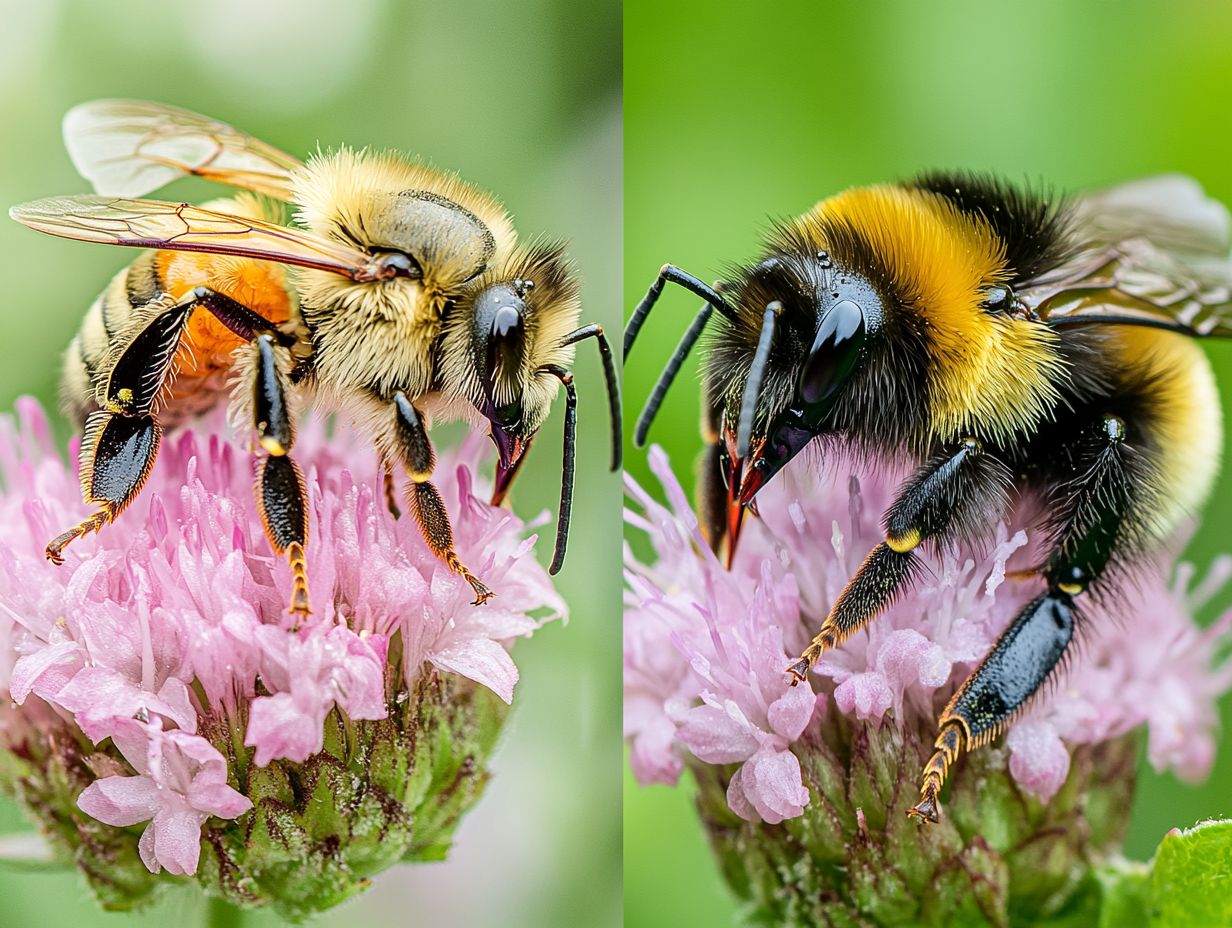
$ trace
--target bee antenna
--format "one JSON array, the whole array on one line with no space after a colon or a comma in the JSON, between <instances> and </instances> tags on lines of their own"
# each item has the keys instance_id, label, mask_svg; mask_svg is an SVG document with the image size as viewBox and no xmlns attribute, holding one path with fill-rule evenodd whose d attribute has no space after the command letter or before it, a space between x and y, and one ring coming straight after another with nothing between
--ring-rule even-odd
<instances>
[{"instance_id":1,"label":"bee antenna","mask_svg":"<svg viewBox=\"0 0 1232 928\"><path fill-rule=\"evenodd\" d=\"M696 343L714 311L713 305L707 302L701 308L681 339L657 381L638 419L634 434L634 443L636 447L645 447L649 429L668 391L685 360Z\"/></svg>"},{"instance_id":2,"label":"bee antenna","mask_svg":"<svg viewBox=\"0 0 1232 928\"><path fill-rule=\"evenodd\" d=\"M587 324L562 338L561 346L567 346L588 338L594 338L598 345L604 370L609 404L609 415L611 430L611 471L618 471L622 463L622 406L619 379L615 365L614 356L600 324Z\"/></svg>"},{"instance_id":3,"label":"bee antenna","mask_svg":"<svg viewBox=\"0 0 1232 928\"><path fill-rule=\"evenodd\" d=\"M776 318L782 308L782 304L777 300L766 305L757 346L742 398L737 436L737 457L742 460L748 457L751 441L753 422L768 362L770 349L772 343Z\"/></svg>"},{"instance_id":4,"label":"bee antenna","mask_svg":"<svg viewBox=\"0 0 1232 928\"><path fill-rule=\"evenodd\" d=\"M626 359L646 318L662 293L665 283L671 282L701 297L730 322L739 325L739 318L735 310L725 301L716 288L710 287L697 277L669 264L662 267L659 274L633 312L625 329L623 353Z\"/></svg>"},{"instance_id":5,"label":"bee antenna","mask_svg":"<svg viewBox=\"0 0 1232 928\"><path fill-rule=\"evenodd\" d=\"M559 572L563 564L566 550L570 523L575 470L576 440L576 393L572 373L559 365L549 364L538 369L536 373L547 373L560 380L566 391L566 404L564 425L562 481L555 548L549 572L552 576Z\"/></svg>"}]
</instances>

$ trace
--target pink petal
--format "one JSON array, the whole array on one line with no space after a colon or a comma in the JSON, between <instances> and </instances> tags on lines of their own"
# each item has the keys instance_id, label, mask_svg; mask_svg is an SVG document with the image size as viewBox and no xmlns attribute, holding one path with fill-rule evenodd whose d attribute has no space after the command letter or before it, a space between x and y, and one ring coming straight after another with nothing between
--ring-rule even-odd
<instances>
[{"instance_id":1,"label":"pink petal","mask_svg":"<svg viewBox=\"0 0 1232 928\"><path fill-rule=\"evenodd\" d=\"M189 791L187 798L192 807L200 812L226 819L234 819L250 810L254 806L250 800L225 783L200 783L200 776Z\"/></svg>"},{"instance_id":2,"label":"pink petal","mask_svg":"<svg viewBox=\"0 0 1232 928\"><path fill-rule=\"evenodd\" d=\"M841 711L848 715L855 714L860 720L881 719L893 704L893 694L883 675L877 672L866 672L852 675L835 689L834 698Z\"/></svg>"},{"instance_id":3,"label":"pink petal","mask_svg":"<svg viewBox=\"0 0 1232 928\"><path fill-rule=\"evenodd\" d=\"M726 795L729 807L740 817L746 821L755 822L761 821L761 817L758 811L748 798L745 791L745 769L748 764L742 764L733 775L730 781Z\"/></svg>"},{"instance_id":4,"label":"pink petal","mask_svg":"<svg viewBox=\"0 0 1232 928\"><path fill-rule=\"evenodd\" d=\"M661 716L645 727L632 739L630 749L630 765L636 779L643 785L658 783L673 786L677 781L684 765L674 749L676 727L665 717Z\"/></svg>"},{"instance_id":5,"label":"pink petal","mask_svg":"<svg viewBox=\"0 0 1232 928\"><path fill-rule=\"evenodd\" d=\"M806 682L796 686L786 686L784 694L772 703L768 710L768 719L773 732L792 742L800 737L813 715L816 698L810 686Z\"/></svg>"},{"instance_id":6,"label":"pink petal","mask_svg":"<svg viewBox=\"0 0 1232 928\"><path fill-rule=\"evenodd\" d=\"M779 751L769 748L763 748L742 766L739 787L748 806L752 806L760 819L770 824L777 824L786 819L800 816L809 801L809 791L803 785L800 765L795 755L789 751ZM740 809L732 808L740 814Z\"/></svg>"},{"instance_id":7,"label":"pink petal","mask_svg":"<svg viewBox=\"0 0 1232 928\"><path fill-rule=\"evenodd\" d=\"M157 835L152 823L143 832L138 845L139 855L149 871L153 873L159 873L161 868L156 856L154 842Z\"/></svg>"},{"instance_id":8,"label":"pink petal","mask_svg":"<svg viewBox=\"0 0 1232 928\"><path fill-rule=\"evenodd\" d=\"M152 779L146 776L109 776L90 783L78 798L78 806L90 816L109 825L124 827L151 819L159 807L159 791Z\"/></svg>"},{"instance_id":9,"label":"pink petal","mask_svg":"<svg viewBox=\"0 0 1232 928\"><path fill-rule=\"evenodd\" d=\"M459 647L447 647L440 651L431 652L428 657L432 664L440 669L460 674L489 688L508 704L512 702L513 691L518 679L518 671L507 651L498 642L487 639L474 639Z\"/></svg>"},{"instance_id":10,"label":"pink petal","mask_svg":"<svg viewBox=\"0 0 1232 928\"><path fill-rule=\"evenodd\" d=\"M79 727L96 743L111 735L115 729L117 719L131 719L144 710L161 714L190 731L195 731L198 716L191 704L187 687L180 681L170 678L159 694L150 693L118 671L104 667L85 667L57 695L56 702L74 715ZM171 701L163 698L166 693Z\"/></svg>"},{"instance_id":11,"label":"pink petal","mask_svg":"<svg viewBox=\"0 0 1232 928\"><path fill-rule=\"evenodd\" d=\"M151 727L132 719L116 720L115 728L110 735L113 743L132 767L142 774L150 774Z\"/></svg>"},{"instance_id":12,"label":"pink petal","mask_svg":"<svg viewBox=\"0 0 1232 928\"><path fill-rule=\"evenodd\" d=\"M147 828L140 843L144 845L147 836L152 835L153 855L156 862L172 874L183 875L194 875L199 861L200 847L201 818L190 810L176 810L159 813ZM139 848L148 868L150 863L143 848ZM150 867L152 871L157 872L156 867Z\"/></svg>"},{"instance_id":13,"label":"pink petal","mask_svg":"<svg viewBox=\"0 0 1232 928\"><path fill-rule=\"evenodd\" d=\"M717 707L704 705L690 710L677 733L679 740L698 758L708 763L723 764L744 761L758 749L760 743L755 732L748 722L733 718L731 713Z\"/></svg>"},{"instance_id":14,"label":"pink petal","mask_svg":"<svg viewBox=\"0 0 1232 928\"><path fill-rule=\"evenodd\" d=\"M1011 750L1010 771L1014 778L1023 789L1044 801L1051 799L1065 782L1070 767L1070 754L1050 723L1040 719L1029 718L1020 721L1011 728L1006 739L1006 745Z\"/></svg>"},{"instance_id":15,"label":"pink petal","mask_svg":"<svg viewBox=\"0 0 1232 928\"><path fill-rule=\"evenodd\" d=\"M245 744L256 748L254 762L259 766L265 766L274 759L285 758L298 763L321 750L324 738L323 727L324 712L320 719L304 713L298 708L291 694L281 693L271 696L254 699L251 706Z\"/></svg>"},{"instance_id":16,"label":"pink petal","mask_svg":"<svg viewBox=\"0 0 1232 928\"><path fill-rule=\"evenodd\" d=\"M23 704L31 692L35 692L43 698L52 701L56 695L72 678L81 665L81 653L79 645L74 640L67 640L46 645L33 653L21 657L14 665L9 685L11 698L19 705Z\"/></svg>"}]
</instances>

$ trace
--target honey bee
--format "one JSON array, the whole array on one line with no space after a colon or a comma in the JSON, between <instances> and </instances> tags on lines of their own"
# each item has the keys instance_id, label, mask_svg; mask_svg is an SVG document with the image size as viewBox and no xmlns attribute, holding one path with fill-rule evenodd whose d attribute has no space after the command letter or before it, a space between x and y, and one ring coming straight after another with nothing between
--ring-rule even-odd
<instances>
[{"instance_id":1,"label":"honey bee","mask_svg":"<svg viewBox=\"0 0 1232 928\"><path fill-rule=\"evenodd\" d=\"M1187 177L1165 175L1067 201L1017 189L995 179L967 173L929 173L911 182L848 190L775 227L762 256L713 287L669 264L631 316L625 335L625 356L668 281L706 301L654 389L635 431L639 445L682 362L713 317L718 325L704 366L703 387L708 426L699 504L710 543L734 557L743 518L766 483L804 448L845 446L855 452L908 461L916 468L884 516L885 539L872 550L835 601L812 642L786 671L792 685L804 680L820 656L872 621L920 575L920 551L980 538L1016 507L1025 515L1042 508L1043 562L1026 574L1041 586L946 706L913 815L936 822L947 771L963 751L986 745L1008 727L1055 671L1084 621L1084 602L1116 594L1128 572L1169 538L1185 515L1200 507L1212 486L1222 445L1221 413L1210 365L1191 336L1232 336L1232 289L1228 213Z\"/></svg>"},{"instance_id":2,"label":"honey bee","mask_svg":"<svg viewBox=\"0 0 1232 928\"><path fill-rule=\"evenodd\" d=\"M64 360L63 408L84 430L80 459L83 498L97 511L47 544L46 557L59 565L66 545L116 519L139 493L157 457L162 431L229 398L231 417L255 433L257 506L272 547L289 561L293 582L289 612L302 616L311 612L305 572L309 514L303 477L292 458L297 408L309 397L319 397L370 433L380 455L387 503L397 518L395 466L409 475L405 500L431 550L470 584L480 605L493 593L456 555L448 512L431 479L436 458L428 430L434 420L460 418L488 428L498 452L493 504L503 500L561 386L566 392L564 467L553 572L563 563L570 519L575 458L576 394L570 367L576 342L594 338L604 363L613 429L613 470L619 467L620 405L614 360L600 325L580 325L579 285L559 243L518 244L510 218L496 199L460 179L401 156L342 148L301 161L231 127L173 106L107 99L76 106L64 119L70 157L99 195L55 197L13 207L10 216L33 229L70 239L150 249L119 273L90 309ZM140 198L182 175L194 175L248 191L200 206ZM298 226L283 225L281 203L292 203Z\"/></svg>"}]
</instances>

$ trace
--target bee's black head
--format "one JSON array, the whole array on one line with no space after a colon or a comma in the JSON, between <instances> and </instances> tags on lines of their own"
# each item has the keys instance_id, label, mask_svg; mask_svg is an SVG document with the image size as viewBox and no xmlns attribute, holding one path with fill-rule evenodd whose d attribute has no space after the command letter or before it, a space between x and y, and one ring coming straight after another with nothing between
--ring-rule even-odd
<instances>
[{"instance_id":1,"label":"bee's black head","mask_svg":"<svg viewBox=\"0 0 1232 928\"><path fill-rule=\"evenodd\" d=\"M826 252L802 253L773 253L739 275L730 299L739 321L729 322L711 352L710 382L719 386L724 402L723 431L732 519L749 504L762 486L813 439L835 427L835 413L881 331L885 309L881 293L865 275L841 265Z\"/></svg>"}]
</instances>

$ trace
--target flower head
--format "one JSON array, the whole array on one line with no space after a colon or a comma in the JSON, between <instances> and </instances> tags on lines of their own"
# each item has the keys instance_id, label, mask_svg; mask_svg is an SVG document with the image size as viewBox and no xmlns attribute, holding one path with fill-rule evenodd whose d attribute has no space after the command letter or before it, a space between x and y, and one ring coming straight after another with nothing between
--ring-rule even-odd
<instances>
[{"instance_id":1,"label":"flower head","mask_svg":"<svg viewBox=\"0 0 1232 928\"><path fill-rule=\"evenodd\" d=\"M487 505L474 493L471 472L484 447L477 435L441 458L435 479L450 510L458 554L500 594L482 607L471 607L472 590L427 548L413 519L395 520L386 507L376 458L362 441L309 420L300 429L294 455L307 476L311 509L307 572L315 613L297 627L285 612L292 576L268 545L252 497L252 466L243 450L208 433L210 424L167 438L145 490L114 524L73 546L61 568L44 562L41 547L81 509L77 476L53 447L48 424L34 401L22 400L16 417L0 421L0 678L16 706L0 711L0 744L29 761L23 776L6 784L44 821L75 817L87 830L147 823L135 850L149 870L194 875L240 902L276 901L290 916L311 911L312 903L279 897L284 888L263 882L260 868L270 863L252 848L269 800L281 802L278 835L309 826L313 811L284 801L326 765L365 773L353 809L367 801L381 806L384 828L400 821L408 833L385 847L413 857L410 822L414 809L433 805L411 772L414 762L435 762L431 751L402 737L411 726L434 725L443 731L435 750L471 760L444 769L475 782L462 791L448 776L440 785L472 800L485 778L482 764L519 677L508 647L565 611L546 574L531 555L534 539L513 513ZM42 778L53 755L72 768L75 809L55 804ZM46 741L48 720L77 751L60 757ZM352 863L348 886L366 885ZM203 849L209 851L208 874L199 864ZM331 884L332 902L346 895ZM122 840L109 833L115 856Z\"/></svg>"},{"instance_id":2,"label":"flower head","mask_svg":"<svg viewBox=\"0 0 1232 928\"><path fill-rule=\"evenodd\" d=\"M634 773L641 782L672 783L688 767L700 782L708 826L749 837L790 835L796 818L802 834L832 831L839 858L857 841L869 842L868 818L884 823L883 842L900 833L919 854L919 834L898 830L934 736L940 707L981 660L1023 604L1037 594L1039 585L1014 574L1040 561L1034 533L1023 524L1000 525L990 542L935 554L914 586L865 629L822 656L809 680L793 689L783 672L813 636L862 558L884 537L878 522L898 481L893 470L836 461L821 475L806 462L792 462L758 497L761 518L746 528L731 571L712 554L663 452L652 448L650 466L664 487L666 507L630 479L630 524L654 550L648 562L626 549L625 685L626 725ZM1003 751L982 748L956 773L955 796L992 775L1005 781L1006 796L1043 810L1067 783L1094 783L1124 761L1124 750L1108 748L1142 725L1147 728L1152 765L1200 778L1212 763L1217 697L1232 685L1232 663L1218 660L1232 623L1232 614L1202 632L1191 617L1232 572L1232 563L1220 560L1207 581L1191 591L1192 570L1183 566L1169 585L1160 564L1144 567L1133 598L1087 605L1087 624L1064 673L1009 730ZM955 808L951 800L953 822L935 843L958 854L987 821L987 810ZM878 766L887 780L860 784ZM764 827L782 822L790 826L786 833Z\"/></svg>"}]
</instances>

